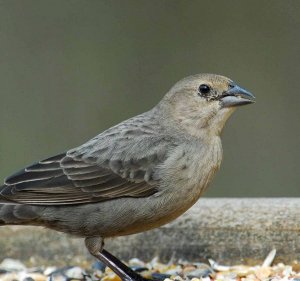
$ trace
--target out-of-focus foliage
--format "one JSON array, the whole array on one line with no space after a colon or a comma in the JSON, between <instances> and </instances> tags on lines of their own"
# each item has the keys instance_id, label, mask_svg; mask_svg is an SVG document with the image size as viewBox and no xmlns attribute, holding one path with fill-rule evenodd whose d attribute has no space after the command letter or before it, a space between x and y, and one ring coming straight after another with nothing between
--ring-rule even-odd
<instances>
[{"instance_id":1,"label":"out-of-focus foliage","mask_svg":"<svg viewBox=\"0 0 300 281\"><path fill-rule=\"evenodd\" d=\"M218 73L228 76L256 95L257 104L238 109L227 125L223 133L224 160L221 170L207 194L211 196L299 196L300 120L300 1L277 1L259 0L251 1L229 0L225 1L127 0L109 1L47 0L1 0L0 5L0 172L1 179L25 165L80 144L89 138L120 121L144 111L155 105L174 82L187 75L202 72Z\"/></svg>"}]
</instances>

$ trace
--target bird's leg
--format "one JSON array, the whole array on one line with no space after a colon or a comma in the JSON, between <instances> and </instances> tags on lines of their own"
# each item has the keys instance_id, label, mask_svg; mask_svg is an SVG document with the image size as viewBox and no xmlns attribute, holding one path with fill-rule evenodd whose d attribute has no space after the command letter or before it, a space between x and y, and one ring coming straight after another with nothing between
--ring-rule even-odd
<instances>
[{"instance_id":1,"label":"bird's leg","mask_svg":"<svg viewBox=\"0 0 300 281\"><path fill-rule=\"evenodd\" d=\"M135 272L127 266L114 256L107 251L103 249L96 257L109 267L124 281L143 281L150 280L144 278L140 275Z\"/></svg>"},{"instance_id":2,"label":"bird's leg","mask_svg":"<svg viewBox=\"0 0 300 281\"><path fill-rule=\"evenodd\" d=\"M107 251L103 249L104 243L102 238L98 237L90 237L85 239L85 242L86 246L91 254L95 257L102 262L112 270L124 281L149 281L149 279L144 278L140 275L135 272L127 266L114 256Z\"/></svg>"}]
</instances>

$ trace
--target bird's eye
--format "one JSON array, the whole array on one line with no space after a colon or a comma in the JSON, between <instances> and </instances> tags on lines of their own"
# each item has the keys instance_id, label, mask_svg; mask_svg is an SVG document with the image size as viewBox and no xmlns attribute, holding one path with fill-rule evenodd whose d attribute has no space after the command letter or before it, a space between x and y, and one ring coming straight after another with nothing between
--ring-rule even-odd
<instances>
[{"instance_id":1,"label":"bird's eye","mask_svg":"<svg viewBox=\"0 0 300 281\"><path fill-rule=\"evenodd\" d=\"M210 91L210 87L209 86L205 84L201 84L199 87L199 92L202 94L208 94Z\"/></svg>"}]
</instances>

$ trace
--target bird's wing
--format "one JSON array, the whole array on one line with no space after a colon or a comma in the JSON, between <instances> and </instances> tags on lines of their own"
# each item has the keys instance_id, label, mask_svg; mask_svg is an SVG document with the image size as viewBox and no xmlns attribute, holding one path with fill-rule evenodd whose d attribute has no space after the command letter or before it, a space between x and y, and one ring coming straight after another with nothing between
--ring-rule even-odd
<instances>
[{"instance_id":1,"label":"bird's wing","mask_svg":"<svg viewBox=\"0 0 300 281\"><path fill-rule=\"evenodd\" d=\"M157 134L153 128L146 128L140 125L131 126L130 122L110 129L99 135L82 146L59 155L44 160L30 166L7 178L4 185L0 189L0 198L24 204L43 205L55 205L78 204L97 202L123 197L146 197L155 193L160 179L158 166L165 161L169 149L172 145L168 139Z\"/></svg>"}]
</instances>

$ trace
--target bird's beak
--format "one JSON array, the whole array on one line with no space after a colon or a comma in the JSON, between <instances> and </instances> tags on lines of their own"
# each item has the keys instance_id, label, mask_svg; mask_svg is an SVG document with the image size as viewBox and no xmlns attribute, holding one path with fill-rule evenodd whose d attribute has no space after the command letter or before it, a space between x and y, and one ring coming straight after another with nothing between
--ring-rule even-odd
<instances>
[{"instance_id":1,"label":"bird's beak","mask_svg":"<svg viewBox=\"0 0 300 281\"><path fill-rule=\"evenodd\" d=\"M232 107L250 104L255 102L255 96L249 92L242 88L236 85L231 88L223 93L220 100L221 102L222 107Z\"/></svg>"}]
</instances>

